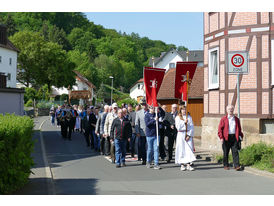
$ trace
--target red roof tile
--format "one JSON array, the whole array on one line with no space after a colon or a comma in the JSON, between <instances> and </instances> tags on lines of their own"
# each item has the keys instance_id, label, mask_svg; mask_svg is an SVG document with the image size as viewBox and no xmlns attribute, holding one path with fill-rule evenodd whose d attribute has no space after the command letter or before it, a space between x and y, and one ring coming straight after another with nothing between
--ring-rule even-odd
<instances>
[{"instance_id":1,"label":"red roof tile","mask_svg":"<svg viewBox=\"0 0 274 206\"><path fill-rule=\"evenodd\" d=\"M176 69L174 68L168 70L165 75L160 89L157 96L157 99L175 99L174 97L175 77L176 73ZM197 67L193 78L192 83L189 90L189 98L203 98L204 82L204 72L203 67Z\"/></svg>"}]
</instances>

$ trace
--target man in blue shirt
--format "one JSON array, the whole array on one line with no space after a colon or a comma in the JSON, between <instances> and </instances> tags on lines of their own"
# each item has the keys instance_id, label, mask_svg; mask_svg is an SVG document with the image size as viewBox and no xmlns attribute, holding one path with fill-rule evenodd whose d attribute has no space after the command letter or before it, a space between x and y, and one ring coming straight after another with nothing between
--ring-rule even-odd
<instances>
[{"instance_id":1,"label":"man in blue shirt","mask_svg":"<svg viewBox=\"0 0 274 206\"><path fill-rule=\"evenodd\" d=\"M156 109L152 106L149 106L149 113L146 113L145 116L146 131L147 151L147 165L146 163L147 168L151 168L152 166L152 155L154 158L154 169L161 169L159 165L159 151L157 143L156 122L157 121L159 121L159 118L163 118L165 115L164 111L160 108L159 109L158 117L156 117L155 110ZM158 130L159 132L159 127Z\"/></svg>"}]
</instances>

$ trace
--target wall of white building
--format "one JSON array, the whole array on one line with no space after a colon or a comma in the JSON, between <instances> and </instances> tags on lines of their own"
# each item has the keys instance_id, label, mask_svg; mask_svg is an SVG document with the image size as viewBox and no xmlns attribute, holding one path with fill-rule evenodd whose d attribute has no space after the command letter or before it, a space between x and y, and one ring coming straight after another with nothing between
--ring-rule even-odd
<instances>
[{"instance_id":1,"label":"wall of white building","mask_svg":"<svg viewBox=\"0 0 274 206\"><path fill-rule=\"evenodd\" d=\"M130 90L130 97L133 99L137 100L137 97L141 96L145 96L145 93L143 89L144 85L144 83L138 83L135 85ZM139 89L138 87L139 84Z\"/></svg>"},{"instance_id":2,"label":"wall of white building","mask_svg":"<svg viewBox=\"0 0 274 206\"><path fill-rule=\"evenodd\" d=\"M183 61L182 57L181 57L175 52L169 52L162 60L155 65L156 68L161 68L166 69L166 72L169 68L169 64L171 63L175 63L174 64L176 67L176 62L181 61Z\"/></svg>"},{"instance_id":3,"label":"wall of white building","mask_svg":"<svg viewBox=\"0 0 274 206\"><path fill-rule=\"evenodd\" d=\"M4 73L8 76L7 81L7 87L16 88L16 83L17 65L17 52L15 51L0 47L0 72L3 73Z\"/></svg>"}]
</instances>

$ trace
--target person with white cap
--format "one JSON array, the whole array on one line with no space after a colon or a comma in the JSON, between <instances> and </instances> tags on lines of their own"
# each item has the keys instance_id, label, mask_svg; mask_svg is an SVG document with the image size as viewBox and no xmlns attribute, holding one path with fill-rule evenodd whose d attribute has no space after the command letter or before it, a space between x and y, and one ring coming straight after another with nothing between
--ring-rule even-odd
<instances>
[{"instance_id":1,"label":"person with white cap","mask_svg":"<svg viewBox=\"0 0 274 206\"><path fill-rule=\"evenodd\" d=\"M117 103L113 103L112 106L112 112L107 114L104 127L104 132L105 136L106 136L110 137L110 133L113 120L117 117L118 106ZM112 162L113 163L115 163L115 150L114 141L112 140L110 140L110 151Z\"/></svg>"},{"instance_id":2,"label":"person with white cap","mask_svg":"<svg viewBox=\"0 0 274 206\"><path fill-rule=\"evenodd\" d=\"M142 158L142 165L146 165L147 156L146 153L146 128L145 119L145 115L148 111L148 109L145 98L141 100L142 109L137 112L136 111L135 124L135 130L138 141L138 160L141 160Z\"/></svg>"}]
</instances>

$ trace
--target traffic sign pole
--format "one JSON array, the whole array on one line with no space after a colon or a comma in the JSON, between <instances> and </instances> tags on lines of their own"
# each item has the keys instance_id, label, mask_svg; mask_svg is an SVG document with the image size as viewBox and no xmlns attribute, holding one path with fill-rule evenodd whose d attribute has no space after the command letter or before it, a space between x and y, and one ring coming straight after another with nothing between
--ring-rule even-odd
<instances>
[{"instance_id":1,"label":"traffic sign pole","mask_svg":"<svg viewBox=\"0 0 274 206\"><path fill-rule=\"evenodd\" d=\"M237 98L238 112L238 117L240 120L240 75L238 72L237 77Z\"/></svg>"}]
</instances>

